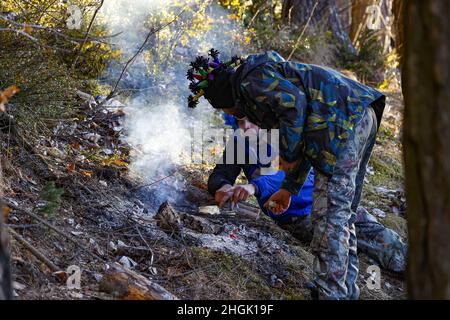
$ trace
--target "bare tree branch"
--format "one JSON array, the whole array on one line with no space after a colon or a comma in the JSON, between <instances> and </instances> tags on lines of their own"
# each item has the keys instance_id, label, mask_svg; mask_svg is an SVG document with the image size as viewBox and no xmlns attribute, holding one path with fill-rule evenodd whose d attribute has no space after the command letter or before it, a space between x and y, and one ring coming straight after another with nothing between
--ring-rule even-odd
<instances>
[{"instance_id":1,"label":"bare tree branch","mask_svg":"<svg viewBox=\"0 0 450 320\"><path fill-rule=\"evenodd\" d=\"M29 34L23 30L16 29L12 28L0 28L0 31L9 31L14 32L18 34L22 35L29 39L38 45L49 49L59 50L65 52L71 52L71 50L69 50L58 47L47 45L43 43L42 43L41 39L37 38L34 37Z\"/></svg>"},{"instance_id":2,"label":"bare tree branch","mask_svg":"<svg viewBox=\"0 0 450 320\"><path fill-rule=\"evenodd\" d=\"M94 42L105 43L104 39L112 38L120 34L120 33L115 34L106 36L98 37L92 37L78 38L69 36L53 28L41 25L33 24L20 23L16 22L5 16L0 14L0 19L1 19L15 26L23 29L27 27L38 30L42 30L50 32L58 36L71 41L78 43L83 43L83 45L88 41ZM16 28L12 30L17 30Z\"/></svg>"},{"instance_id":3,"label":"bare tree branch","mask_svg":"<svg viewBox=\"0 0 450 320\"><path fill-rule=\"evenodd\" d=\"M104 1L105 0L101 0L101 2L100 4L96 9L91 19L84 39L78 51L72 64L71 69L73 69L77 62L80 54L82 51L82 50L88 39L90 31L93 25L93 23L99 11L103 5Z\"/></svg>"},{"instance_id":4,"label":"bare tree branch","mask_svg":"<svg viewBox=\"0 0 450 320\"><path fill-rule=\"evenodd\" d=\"M117 90L119 84L122 79L122 78L129 67L134 61L140 53L144 50L145 46L150 38L150 37L168 26L174 22L184 13L186 9L182 9L174 18L174 19L156 29L151 29L147 35L144 41L141 45L137 51L126 63L122 71L113 88L106 98L100 103L100 106L104 105L103 104L114 96Z\"/></svg>"}]
</instances>

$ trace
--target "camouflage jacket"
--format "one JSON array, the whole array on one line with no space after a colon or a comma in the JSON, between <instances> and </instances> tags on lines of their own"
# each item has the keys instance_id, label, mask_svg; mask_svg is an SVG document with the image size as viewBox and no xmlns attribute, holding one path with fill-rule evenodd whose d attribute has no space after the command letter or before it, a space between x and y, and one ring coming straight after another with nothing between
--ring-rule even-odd
<instances>
[{"instance_id":1,"label":"camouflage jacket","mask_svg":"<svg viewBox=\"0 0 450 320\"><path fill-rule=\"evenodd\" d=\"M298 194L312 166L317 170L329 176L333 174L337 156L351 133L355 124L359 121L365 108L376 105L375 111L380 122L384 107L384 95L378 91L346 77L337 71L324 67L302 63L285 61L277 52L271 51L262 54L250 55L232 78L233 93L237 106L252 122L265 129L280 129L280 156L288 162L298 161L298 165L287 174L282 187L294 194Z\"/></svg>"}]
</instances>

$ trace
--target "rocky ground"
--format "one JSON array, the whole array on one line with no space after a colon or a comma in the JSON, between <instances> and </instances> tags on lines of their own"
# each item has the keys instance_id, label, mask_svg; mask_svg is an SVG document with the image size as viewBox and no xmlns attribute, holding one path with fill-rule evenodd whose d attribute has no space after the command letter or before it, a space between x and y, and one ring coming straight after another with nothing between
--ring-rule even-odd
<instances>
[{"instance_id":1,"label":"rocky ground","mask_svg":"<svg viewBox=\"0 0 450 320\"><path fill-rule=\"evenodd\" d=\"M150 186L140 186L140 181L128 175L127 160L128 150L121 140L121 105L107 105L99 109L89 97L84 97L83 116L72 122L59 123L50 139L43 139L32 144L15 128L13 119L2 119L1 128L3 160L5 194L10 210L4 211L10 227L63 272L56 272L33 254L15 236L11 240L15 295L19 299L103 299L126 298L127 294L111 288L104 283L116 262L180 298L196 299L310 299L310 295L304 284L312 279L312 256L308 246L303 245L264 216L257 218L239 214L205 215L198 212L199 206L211 204L212 200L204 189L208 171L205 167L186 167L179 170L189 183L183 199L167 203L153 197L154 189L169 188L175 178L169 177ZM362 203L384 223L406 237L405 205L400 146L402 99L397 93L389 93L388 107L367 176L367 182ZM373 262L361 253L359 285L362 289L361 299L405 299L405 286L401 276L382 271L382 289L377 291L369 290L365 284L368 275L366 270ZM82 271L80 289L67 289L67 267L71 265L79 266ZM56 201L56 209L50 205Z\"/></svg>"}]
</instances>

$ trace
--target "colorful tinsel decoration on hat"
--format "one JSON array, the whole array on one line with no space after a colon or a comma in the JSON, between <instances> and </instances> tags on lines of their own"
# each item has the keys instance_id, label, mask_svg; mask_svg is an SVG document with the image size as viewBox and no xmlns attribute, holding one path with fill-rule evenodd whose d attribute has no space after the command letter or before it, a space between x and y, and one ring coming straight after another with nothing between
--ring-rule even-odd
<instances>
[{"instance_id":1,"label":"colorful tinsel decoration on hat","mask_svg":"<svg viewBox=\"0 0 450 320\"><path fill-rule=\"evenodd\" d=\"M236 68L243 62L242 58L235 56L229 61L225 63L221 62L219 58L219 51L212 48L208 53L208 57L198 56L194 61L190 63L190 69L188 70L186 75L188 80L191 81L189 88L193 94L188 97L188 107L192 109L196 107L201 96L205 95L205 90L208 86L210 81L214 81L215 76L214 72L219 70L222 68Z\"/></svg>"}]
</instances>

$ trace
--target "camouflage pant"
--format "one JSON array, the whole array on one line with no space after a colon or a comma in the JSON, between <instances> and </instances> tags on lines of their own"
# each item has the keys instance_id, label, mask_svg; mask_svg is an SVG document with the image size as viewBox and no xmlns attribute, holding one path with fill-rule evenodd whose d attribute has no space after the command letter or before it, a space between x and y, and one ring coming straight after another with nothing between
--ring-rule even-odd
<instances>
[{"instance_id":1,"label":"camouflage pant","mask_svg":"<svg viewBox=\"0 0 450 320\"><path fill-rule=\"evenodd\" d=\"M357 241L355 228L356 210L360 200L366 167L375 142L377 129L376 117L372 108L367 108L360 121L355 127L345 146L336 160L336 165L332 176L328 177L316 171L314 185L312 219L314 231L311 247L315 256L313 268L316 276L315 282L319 292L319 299L359 299L359 289L356 283L358 272Z\"/></svg>"},{"instance_id":2,"label":"camouflage pant","mask_svg":"<svg viewBox=\"0 0 450 320\"><path fill-rule=\"evenodd\" d=\"M362 252L375 261L378 265L387 270L399 273L405 273L407 252L407 246L404 242L399 234L378 222L377 218L372 215L363 207L358 207L357 212L357 217L355 223L355 227L357 239L357 246L358 252ZM289 219L277 222L278 225L289 232L296 238L302 242L309 245L313 237L313 230L310 215L299 217L293 217Z\"/></svg>"}]
</instances>

